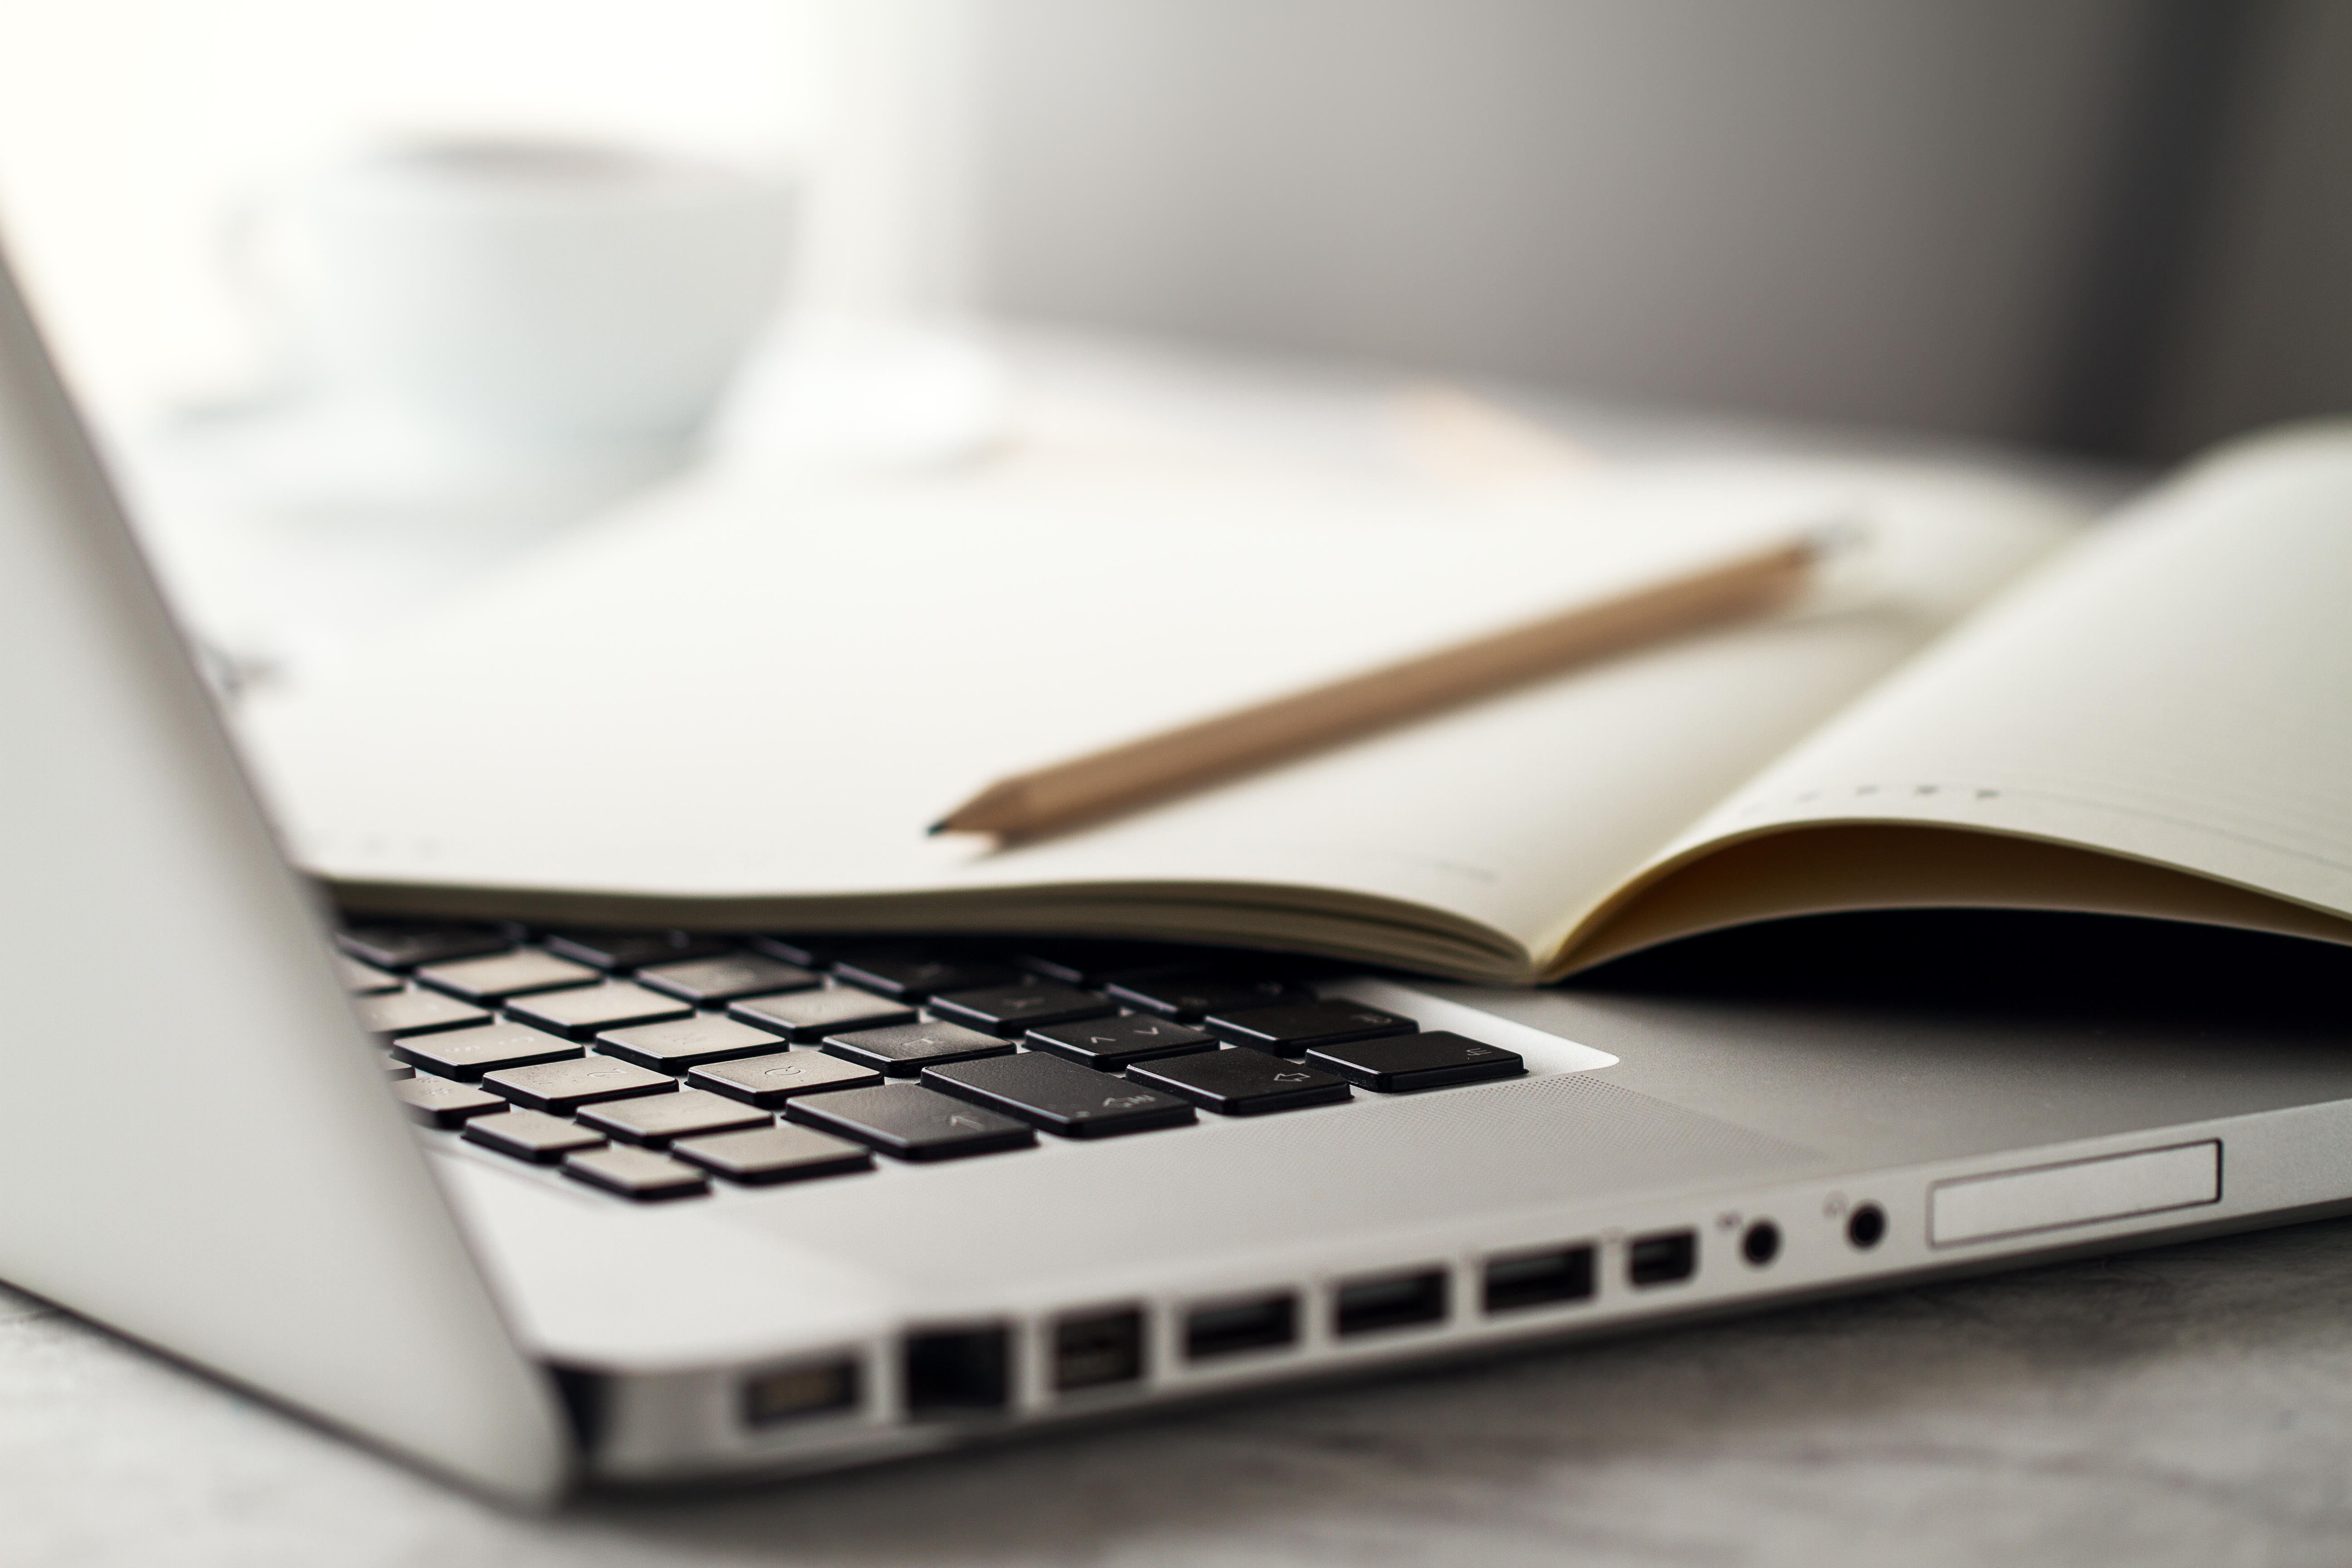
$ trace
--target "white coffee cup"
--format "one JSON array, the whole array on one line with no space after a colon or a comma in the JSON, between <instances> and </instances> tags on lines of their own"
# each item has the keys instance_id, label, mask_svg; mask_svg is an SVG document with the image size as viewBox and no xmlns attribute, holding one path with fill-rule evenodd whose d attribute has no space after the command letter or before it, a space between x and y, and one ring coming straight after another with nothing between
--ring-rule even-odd
<instances>
[{"instance_id":1,"label":"white coffee cup","mask_svg":"<svg viewBox=\"0 0 2352 1568\"><path fill-rule=\"evenodd\" d=\"M581 143L476 140L411 143L345 163L313 179L292 204L315 253L307 334L322 391L386 403L429 425L491 441L668 443L687 437L710 411L750 341L777 303L791 238L793 192L786 182L682 156Z\"/></svg>"}]
</instances>

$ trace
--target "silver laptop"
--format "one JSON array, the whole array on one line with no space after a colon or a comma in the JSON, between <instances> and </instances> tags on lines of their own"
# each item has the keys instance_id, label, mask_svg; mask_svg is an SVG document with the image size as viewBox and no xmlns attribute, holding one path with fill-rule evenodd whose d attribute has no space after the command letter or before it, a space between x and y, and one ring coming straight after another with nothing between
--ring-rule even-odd
<instances>
[{"instance_id":1,"label":"silver laptop","mask_svg":"<svg viewBox=\"0 0 2352 1568\"><path fill-rule=\"evenodd\" d=\"M389 1452L500 1497L543 1502L571 1487L818 1471L1297 1383L1539 1345L1956 1270L1983 1269L2318 1215L2352 1199L2352 1060L2319 999L2343 994L2339 956L2256 939L1962 916L1812 922L1683 950L1569 991L1499 992L1062 943L905 952L776 936L359 927L331 954L331 914L284 863L14 287L0 277L0 622L6 1034L0 1037L0 1278Z\"/></svg>"}]
</instances>

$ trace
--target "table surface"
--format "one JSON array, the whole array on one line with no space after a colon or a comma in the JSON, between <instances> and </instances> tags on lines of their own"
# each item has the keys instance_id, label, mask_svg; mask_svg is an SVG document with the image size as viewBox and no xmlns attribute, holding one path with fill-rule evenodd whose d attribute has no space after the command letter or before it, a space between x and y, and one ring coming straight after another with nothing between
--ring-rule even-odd
<instances>
[{"instance_id":1,"label":"table surface","mask_svg":"<svg viewBox=\"0 0 2352 1568\"><path fill-rule=\"evenodd\" d=\"M520 1517L478 1503L119 1342L57 1310L0 1289L0 1563L158 1564L919 1563L1765 1563L2067 1562L2339 1563L2352 1559L2352 1222L2331 1222L1799 1308L1391 1381L1319 1390L822 1480L668 1499L587 1499L550 1518ZM1397 393L1393 379L1235 366L1127 349L1028 342L1006 355L1031 441L1085 439L1132 459L1139 431L1189 462L1219 442L1229 458L1270 430L1328 458L1367 461L1364 413ZM1557 479L1591 455L1837 449L1842 438L1526 400L1517 406L1559 441L1480 405L1408 388L1419 457L1473 484ZM236 571L184 584L206 619L299 643L265 599L316 605L344 584L355 616L364 584L382 605L388 550L423 582L446 563L488 563L510 545L415 530L377 535L256 511L244 521ZM912 445L971 440L993 391L965 358L957 403ZM222 520L218 487L183 513L170 555L197 563ZM938 358L910 361L939 384Z\"/></svg>"},{"instance_id":2,"label":"table surface","mask_svg":"<svg viewBox=\"0 0 2352 1568\"><path fill-rule=\"evenodd\" d=\"M2046 1563L2341 1564L2352 1556L2352 1221L2334 1221L1852 1299L1378 1383L1333 1387L834 1478L686 1497L583 1500L551 1518L509 1515L409 1473L24 1299L0 1292L0 1562L53 1568L106 1565L644 1564L1253 1564L1335 1563L1789 1564Z\"/></svg>"}]
</instances>

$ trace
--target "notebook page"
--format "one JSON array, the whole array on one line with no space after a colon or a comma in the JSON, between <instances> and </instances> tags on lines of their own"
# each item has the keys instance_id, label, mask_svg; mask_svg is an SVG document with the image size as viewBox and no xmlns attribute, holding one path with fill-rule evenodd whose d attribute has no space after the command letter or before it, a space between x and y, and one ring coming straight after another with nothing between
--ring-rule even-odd
<instances>
[{"instance_id":1,"label":"notebook page","mask_svg":"<svg viewBox=\"0 0 2352 1568\"><path fill-rule=\"evenodd\" d=\"M1661 906L1677 897L1678 875L1636 906L1648 938L1718 923L1744 899L1752 919L1781 897L1811 910L1955 902L2147 912L2351 939L2352 818L2352 426L2293 430L2229 448L2158 489L1765 772L1660 858L1660 868L1692 862L1694 881L1711 880L1696 855L1761 832L1813 825L1897 824L1982 831L2097 850L2243 890L2229 897L2110 876L2045 856L2002 855L2000 878L1980 866L1964 874L1918 840L1846 841L1834 876L1827 859L1776 894L1759 882L1735 898L1719 875L1682 917ZM2257 894L2301 906L2267 914ZM1625 933L1612 928L1606 949L1622 952Z\"/></svg>"},{"instance_id":2,"label":"notebook page","mask_svg":"<svg viewBox=\"0 0 2352 1568\"><path fill-rule=\"evenodd\" d=\"M1917 468L1787 463L1633 478L1535 518L1335 485L1135 485L987 475L789 496L686 488L386 646L327 687L253 706L246 723L299 859L338 882L417 890L411 906L550 912L620 898L645 919L692 917L838 928L1087 929L1284 942L1370 953L1357 925L1418 921L1436 933L1397 961L1487 975L1526 971L1529 942L1603 890L1780 751L2063 536L2072 514L2036 490ZM1003 853L922 831L957 800L996 778L1604 595L1859 506L1879 521L1885 581L1860 606L1748 625L1644 651L1066 837Z\"/></svg>"}]
</instances>

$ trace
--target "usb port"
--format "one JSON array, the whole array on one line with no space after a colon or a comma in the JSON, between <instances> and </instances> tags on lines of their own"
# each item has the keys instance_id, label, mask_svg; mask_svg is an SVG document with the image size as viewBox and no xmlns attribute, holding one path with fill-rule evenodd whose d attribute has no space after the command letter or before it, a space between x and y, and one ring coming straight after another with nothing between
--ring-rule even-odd
<instances>
[{"instance_id":1,"label":"usb port","mask_svg":"<svg viewBox=\"0 0 2352 1568\"><path fill-rule=\"evenodd\" d=\"M1009 1332L1003 1325L919 1332L908 1335L903 1346L904 1398L910 1415L938 1411L1003 1409L1010 1394Z\"/></svg>"},{"instance_id":2,"label":"usb port","mask_svg":"<svg viewBox=\"0 0 2352 1568\"><path fill-rule=\"evenodd\" d=\"M1633 1238L1628 1253L1628 1275L1633 1286L1643 1288L1687 1280L1696 1272L1696 1234L1689 1229Z\"/></svg>"},{"instance_id":3,"label":"usb port","mask_svg":"<svg viewBox=\"0 0 2352 1568\"><path fill-rule=\"evenodd\" d=\"M1144 1318L1140 1310L1129 1310L1062 1319L1055 1327L1053 1374L1055 1392L1065 1393L1138 1382L1142 1378L1145 1365Z\"/></svg>"},{"instance_id":4,"label":"usb port","mask_svg":"<svg viewBox=\"0 0 2352 1568\"><path fill-rule=\"evenodd\" d=\"M1594 1248L1588 1244L1572 1247L1496 1257L1488 1260L1484 1270L1484 1303L1486 1312L1495 1313L1591 1299L1594 1293Z\"/></svg>"},{"instance_id":5,"label":"usb port","mask_svg":"<svg viewBox=\"0 0 2352 1568\"><path fill-rule=\"evenodd\" d=\"M1288 1292L1276 1296L1196 1308L1185 1319L1186 1359L1195 1362L1211 1360L1246 1352L1292 1344L1297 1337L1297 1297Z\"/></svg>"},{"instance_id":6,"label":"usb port","mask_svg":"<svg viewBox=\"0 0 2352 1568\"><path fill-rule=\"evenodd\" d=\"M744 1423L751 1427L761 1427L805 1417L852 1409L859 1403L861 1382L859 1363L852 1358L800 1365L757 1373L746 1379L742 1386L741 1408Z\"/></svg>"},{"instance_id":7,"label":"usb port","mask_svg":"<svg viewBox=\"0 0 2352 1568\"><path fill-rule=\"evenodd\" d=\"M1339 1338L1444 1320L1448 1308L1448 1277L1442 1268L1344 1283L1336 1289L1333 1300L1333 1331Z\"/></svg>"}]
</instances>

